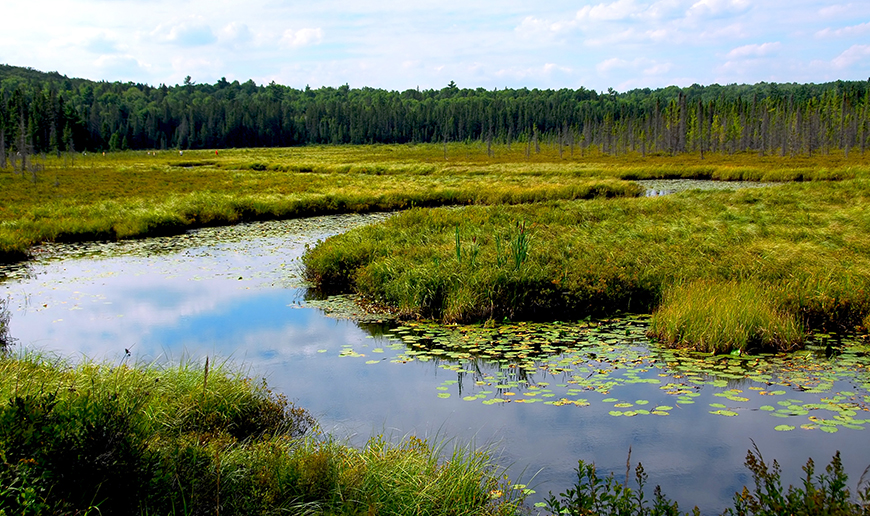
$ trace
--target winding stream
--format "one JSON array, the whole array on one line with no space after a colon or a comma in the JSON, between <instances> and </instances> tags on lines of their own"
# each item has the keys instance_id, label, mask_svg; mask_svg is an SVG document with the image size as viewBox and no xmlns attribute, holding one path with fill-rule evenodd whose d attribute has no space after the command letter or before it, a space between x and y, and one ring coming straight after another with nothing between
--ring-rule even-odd
<instances>
[{"instance_id":1,"label":"winding stream","mask_svg":"<svg viewBox=\"0 0 870 516\"><path fill-rule=\"evenodd\" d=\"M298 260L308 244L353 227L378 221L388 215L351 215L197 230L178 236L124 242L43 246L30 263L0 267L0 293L11 309L10 332L20 348L112 363L193 360L215 356L241 366L316 415L324 428L359 445L375 432L399 438L413 433L436 442L485 444L496 451L514 479L535 488L530 505L571 485L577 460L594 461L600 470L623 477L629 448L632 462L642 461L652 485L661 484L665 494L686 510L697 504L705 515L722 512L738 489L753 480L742 462L754 442L768 461L779 460L785 484L798 482L801 467L811 456L821 468L841 449L852 491L870 459L864 428L870 423L870 361L861 342L844 340L830 358L822 352L830 336L817 336L821 348L786 357L703 357L659 351L644 337L645 317L631 317L605 322L576 322L545 325L506 325L493 329L441 327L419 323L397 326L373 321L361 325L337 316L349 304L308 299Z\"/></svg>"}]
</instances>

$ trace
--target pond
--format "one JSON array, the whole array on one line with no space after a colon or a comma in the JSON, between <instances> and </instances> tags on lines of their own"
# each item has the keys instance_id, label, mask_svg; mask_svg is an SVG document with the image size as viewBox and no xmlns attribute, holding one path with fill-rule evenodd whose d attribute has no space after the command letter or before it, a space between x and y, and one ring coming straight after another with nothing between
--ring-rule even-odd
<instances>
[{"instance_id":1,"label":"pond","mask_svg":"<svg viewBox=\"0 0 870 516\"><path fill-rule=\"evenodd\" d=\"M788 356L755 357L686 355L660 350L644 336L646 316L629 316L607 321L577 321L548 324L503 324L493 328L440 326L419 322L395 325L372 316L358 323L341 316L355 306L343 297L320 301L305 289L298 260L308 244L350 228L380 220L389 215L351 215L197 230L179 236L124 242L42 246L29 263L0 267L0 298L6 299L11 312L10 331L17 347L113 363L218 359L231 361L314 413L325 429L358 445L377 432L397 438L413 434L450 446L467 443L492 447L512 476L536 489L530 504L570 487L578 459L595 462L599 469L623 477L630 449L632 465L642 461L651 481L685 510L697 504L704 514L717 514L729 505L734 492L753 480L743 464L747 450L756 444L767 461L779 460L786 484L799 482L800 468L810 456L822 467L841 449L852 490L870 459L865 428L870 422L870 359L862 342L819 335L811 350Z\"/></svg>"}]
</instances>

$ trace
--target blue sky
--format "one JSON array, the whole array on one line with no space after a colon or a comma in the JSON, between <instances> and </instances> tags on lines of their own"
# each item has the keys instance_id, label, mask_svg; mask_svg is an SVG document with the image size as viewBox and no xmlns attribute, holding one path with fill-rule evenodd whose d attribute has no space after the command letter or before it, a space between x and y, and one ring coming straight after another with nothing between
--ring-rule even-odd
<instances>
[{"instance_id":1,"label":"blue sky","mask_svg":"<svg viewBox=\"0 0 870 516\"><path fill-rule=\"evenodd\" d=\"M452 80L462 87L588 88L598 90L716 83L817 82L870 79L870 1L835 2L816 0L646 0L562 1L388 0L384 1L290 0L7 0L3 8L5 24L0 34L0 62L96 80L178 84L189 74L195 82L214 83L220 78L261 83L275 82L299 88L343 85L403 90L410 88L442 88Z\"/></svg>"}]
</instances>

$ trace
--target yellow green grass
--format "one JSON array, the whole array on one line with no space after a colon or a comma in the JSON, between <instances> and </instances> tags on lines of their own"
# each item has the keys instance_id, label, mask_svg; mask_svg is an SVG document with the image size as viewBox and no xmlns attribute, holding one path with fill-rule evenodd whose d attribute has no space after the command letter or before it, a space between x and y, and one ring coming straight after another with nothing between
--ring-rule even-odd
<instances>
[{"instance_id":1,"label":"yellow green grass","mask_svg":"<svg viewBox=\"0 0 870 516\"><path fill-rule=\"evenodd\" d=\"M448 450L411 436L395 443L376 436L359 449L320 434L311 415L226 365L184 364L176 367L136 366L84 363L74 366L44 357L26 355L0 359L0 510L10 514L276 514L447 514L490 515L515 513L519 501L508 496L493 498L492 491L512 491L502 481L490 455L464 445Z\"/></svg>"},{"instance_id":2,"label":"yellow green grass","mask_svg":"<svg viewBox=\"0 0 870 516\"><path fill-rule=\"evenodd\" d=\"M565 147L560 158L556 147L544 146L541 153L525 155L521 145L497 146L489 156L482 144L453 144L447 145L383 145L224 150L149 153L142 151L101 154L50 156L36 162L45 169L17 174L10 169L0 170L0 262L21 259L32 245L45 241L59 241L126 238L178 232L190 227L236 223L245 220L298 217L329 213L403 209L414 206L520 203L560 199L581 199L599 196L636 196L640 189L621 180L677 177L776 181L852 178L870 171L870 162L853 153L849 159L840 155L789 158L709 155L703 160L696 156L605 156L593 151L572 156Z\"/></svg>"}]
</instances>

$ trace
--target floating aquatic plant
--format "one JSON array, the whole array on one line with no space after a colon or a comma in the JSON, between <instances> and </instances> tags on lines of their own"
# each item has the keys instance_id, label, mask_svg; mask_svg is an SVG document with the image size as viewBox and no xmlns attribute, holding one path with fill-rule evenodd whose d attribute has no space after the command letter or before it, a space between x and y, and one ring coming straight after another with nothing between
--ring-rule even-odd
<instances>
[{"instance_id":1,"label":"floating aquatic plant","mask_svg":"<svg viewBox=\"0 0 870 516\"><path fill-rule=\"evenodd\" d=\"M445 326L427 322L410 322L377 332L387 343L368 350L345 348L342 356L362 356L377 349L395 353L390 363L435 362L439 368L457 373L460 380L450 380L437 387L439 397L447 398L458 382L461 401L490 405L506 403L541 403L555 407L582 409L603 403L613 407L606 413L614 417L667 416L677 407L693 405L705 390L722 401L710 402L710 414L734 418L745 411L763 412L777 418L788 418L791 426L831 433L841 429L863 430L870 421L870 359L867 345L854 335L836 339L838 355L826 356L820 341L811 341L807 350L798 353L770 355L717 355L656 347L646 336L648 316L635 316L599 321L506 324L489 327L460 325ZM651 399L623 398L619 393L633 385L649 385ZM854 385L848 390L837 390L843 380L851 380ZM826 347L832 342L832 335L826 335ZM387 361L368 361L374 365ZM783 399L791 391L793 398Z\"/></svg>"}]
</instances>

